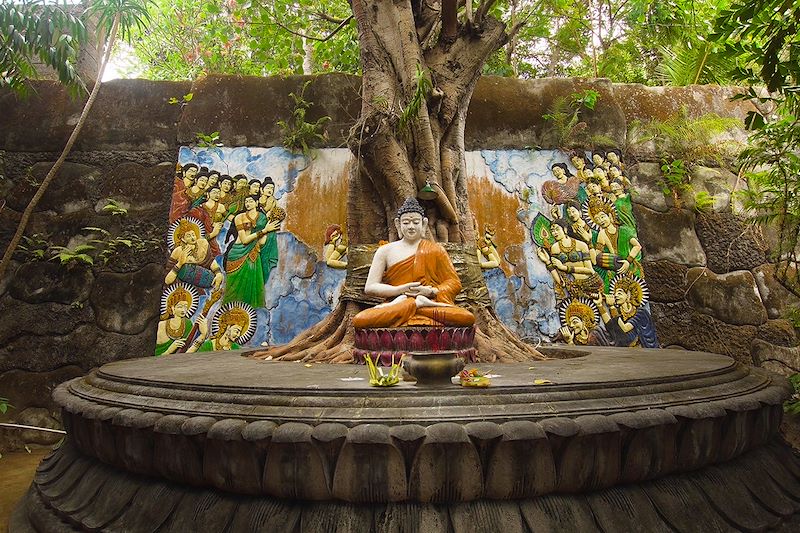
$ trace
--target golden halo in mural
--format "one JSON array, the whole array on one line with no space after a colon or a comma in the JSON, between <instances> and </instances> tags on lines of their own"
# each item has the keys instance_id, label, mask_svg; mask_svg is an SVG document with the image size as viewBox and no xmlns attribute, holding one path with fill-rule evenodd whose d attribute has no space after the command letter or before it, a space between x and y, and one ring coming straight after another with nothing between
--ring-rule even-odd
<instances>
[{"instance_id":1,"label":"golden halo in mural","mask_svg":"<svg viewBox=\"0 0 800 533\"><path fill-rule=\"evenodd\" d=\"M160 305L160 311L162 316L168 315L170 309L178 302L183 301L188 304L187 317L191 317L195 312L198 306L199 296L197 289L193 286L185 283L180 282L167 286L162 294Z\"/></svg>"},{"instance_id":2,"label":"golden halo in mural","mask_svg":"<svg viewBox=\"0 0 800 533\"><path fill-rule=\"evenodd\" d=\"M168 236L168 246L170 250L173 250L182 243L182 239L188 231L192 231L198 240L206 237L205 233L205 229L202 223L197 219L193 217L181 217L173 222L169 227Z\"/></svg>"},{"instance_id":3,"label":"golden halo in mural","mask_svg":"<svg viewBox=\"0 0 800 533\"><path fill-rule=\"evenodd\" d=\"M609 287L609 293L613 294L616 289L621 289L631 295L631 303L637 307L648 301L649 297L649 290L645 281L639 277L629 273L615 275L611 281Z\"/></svg>"},{"instance_id":4,"label":"golden halo in mural","mask_svg":"<svg viewBox=\"0 0 800 533\"><path fill-rule=\"evenodd\" d=\"M616 210L613 204L608 199L595 196L585 200L582 206L582 217L589 226L595 231L600 231L600 226L596 220L596 215L601 211L607 214L616 225L617 223L617 219Z\"/></svg>"},{"instance_id":5,"label":"golden halo in mural","mask_svg":"<svg viewBox=\"0 0 800 533\"><path fill-rule=\"evenodd\" d=\"M215 314L211 324L212 332L212 336L216 336L221 330L224 334L226 328L234 324L240 326L242 333L234 341L241 345L250 340L254 334L256 329L257 323L256 313L252 306L243 302L230 302L219 309Z\"/></svg>"},{"instance_id":6,"label":"golden halo in mural","mask_svg":"<svg viewBox=\"0 0 800 533\"><path fill-rule=\"evenodd\" d=\"M600 319L597 307L593 301L585 297L579 297L577 298L572 298L562 301L559 307L559 316L562 326L567 326L571 318L576 317L580 318L588 329L592 329L598 324Z\"/></svg>"}]
</instances>

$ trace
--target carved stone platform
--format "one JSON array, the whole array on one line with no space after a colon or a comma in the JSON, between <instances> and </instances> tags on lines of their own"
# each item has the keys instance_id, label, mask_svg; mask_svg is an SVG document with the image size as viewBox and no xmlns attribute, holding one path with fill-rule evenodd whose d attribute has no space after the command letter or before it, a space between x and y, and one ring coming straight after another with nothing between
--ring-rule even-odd
<instances>
[{"instance_id":1,"label":"carved stone platform","mask_svg":"<svg viewBox=\"0 0 800 533\"><path fill-rule=\"evenodd\" d=\"M364 367L258 362L229 353L203 353L118 362L60 386L55 392L69 435L64 445L41 463L31 488L12 516L11 532L107 531L505 531L699 531L758 530L795 525L800 507L800 459L778 439L782 400L790 393L786 381L763 371L740 366L724 356L686 351L594 348L586 357L490 367L497 376L489 389L421 389L405 383L389 389L369 388ZM533 385L533 379L550 379L551 385Z\"/></svg>"}]
</instances>

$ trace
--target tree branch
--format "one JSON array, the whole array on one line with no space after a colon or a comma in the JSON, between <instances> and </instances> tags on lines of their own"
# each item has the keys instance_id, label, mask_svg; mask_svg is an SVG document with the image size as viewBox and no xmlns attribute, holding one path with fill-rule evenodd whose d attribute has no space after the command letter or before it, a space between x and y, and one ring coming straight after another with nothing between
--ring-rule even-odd
<instances>
[{"instance_id":1,"label":"tree branch","mask_svg":"<svg viewBox=\"0 0 800 533\"><path fill-rule=\"evenodd\" d=\"M333 30L326 36L322 38L309 35L295 31L283 24L273 14L273 19L275 24L284 30L293 35L319 42L324 42L330 39L345 27L353 19L353 15L351 15L345 19Z\"/></svg>"},{"instance_id":2,"label":"tree branch","mask_svg":"<svg viewBox=\"0 0 800 533\"><path fill-rule=\"evenodd\" d=\"M475 24L480 25L490 9L491 9L497 0L484 0L484 2L479 6L477 11L475 14Z\"/></svg>"}]
</instances>

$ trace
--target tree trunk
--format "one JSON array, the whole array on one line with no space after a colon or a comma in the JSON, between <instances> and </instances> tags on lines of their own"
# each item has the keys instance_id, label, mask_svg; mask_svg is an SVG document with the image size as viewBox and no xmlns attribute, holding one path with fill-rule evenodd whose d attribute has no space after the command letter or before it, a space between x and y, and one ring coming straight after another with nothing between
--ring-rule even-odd
<instances>
[{"instance_id":1,"label":"tree trunk","mask_svg":"<svg viewBox=\"0 0 800 533\"><path fill-rule=\"evenodd\" d=\"M362 106L360 118L351 131L349 146L359 163L350 175L348 198L348 236L351 246L398 239L393 221L397 210L407 197L415 196L428 183L440 194L434 201L422 201L429 221L429 238L438 242L460 243L474 255L476 236L467 195L464 128L469 103L484 63L508 38L504 24L486 14L493 1L488 0L479 6L472 17L459 23L456 9L460 2L421 0L352 0L351 5L358 24L362 72ZM347 284L342 301L332 314L316 326L302 333L287 345L259 352L257 357L289 360L351 362L353 333L349 322L353 315L368 305L362 298L346 296L353 293L354 262L350 256ZM478 356L480 360L520 360L541 357L536 350L521 341L496 318L488 299L466 303L476 315Z\"/></svg>"}]
</instances>

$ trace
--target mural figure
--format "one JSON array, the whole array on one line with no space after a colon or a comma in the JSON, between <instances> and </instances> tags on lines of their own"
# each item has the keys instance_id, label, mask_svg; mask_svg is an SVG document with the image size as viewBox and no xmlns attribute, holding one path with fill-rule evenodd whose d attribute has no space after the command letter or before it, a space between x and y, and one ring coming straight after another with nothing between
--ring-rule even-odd
<instances>
[{"instance_id":1,"label":"mural figure","mask_svg":"<svg viewBox=\"0 0 800 533\"><path fill-rule=\"evenodd\" d=\"M586 298L581 297L563 300L559 307L559 316L562 324L557 339L568 344L583 345L609 345L610 343L607 336L603 330L598 328L599 318L598 308L595 302Z\"/></svg>"},{"instance_id":2,"label":"mural figure","mask_svg":"<svg viewBox=\"0 0 800 533\"><path fill-rule=\"evenodd\" d=\"M194 207L189 211L188 215L198 220L202 224L210 244L211 253L213 257L220 255L220 249L216 238L221 231L226 214L226 210L220 200L221 188L217 185L207 187L204 195L196 202Z\"/></svg>"},{"instance_id":3,"label":"mural figure","mask_svg":"<svg viewBox=\"0 0 800 533\"><path fill-rule=\"evenodd\" d=\"M568 295L573 297L586 296L594 299L602 290L602 281L593 269L590 251L588 244L568 235L570 224L566 219L559 219L551 222L550 231L554 241L551 245L549 251L542 247L537 248L537 254L540 260L546 265L552 276L557 296L562 298Z\"/></svg>"},{"instance_id":4,"label":"mural figure","mask_svg":"<svg viewBox=\"0 0 800 533\"><path fill-rule=\"evenodd\" d=\"M573 165L576 169L576 175L580 180L582 182L586 182L587 178L588 163L584 154L576 152L571 156L570 160Z\"/></svg>"},{"instance_id":5,"label":"mural figure","mask_svg":"<svg viewBox=\"0 0 800 533\"><path fill-rule=\"evenodd\" d=\"M251 338L256 328L256 314L252 307L244 303L238 302L222 306L212 321L212 336L199 346L199 351L226 351L238 349Z\"/></svg>"},{"instance_id":6,"label":"mural figure","mask_svg":"<svg viewBox=\"0 0 800 533\"><path fill-rule=\"evenodd\" d=\"M610 288L611 294L607 295L605 299L607 305L600 305L600 315L608 332L613 337L615 346L632 347L638 346L658 349L659 345L649 310L643 305L647 303L648 291L645 281L631 274L622 274L614 277Z\"/></svg>"},{"instance_id":7,"label":"mural figure","mask_svg":"<svg viewBox=\"0 0 800 533\"><path fill-rule=\"evenodd\" d=\"M203 196L208 185L208 168L202 167L196 178L194 183L191 187L187 189L187 195L191 202L190 207Z\"/></svg>"},{"instance_id":8,"label":"mural figure","mask_svg":"<svg viewBox=\"0 0 800 533\"><path fill-rule=\"evenodd\" d=\"M501 259L494 240L495 232L491 226L487 226L484 231L484 236L478 243L477 248L477 252L479 263L482 269L489 269L498 268L500 265Z\"/></svg>"},{"instance_id":9,"label":"mural figure","mask_svg":"<svg viewBox=\"0 0 800 533\"><path fill-rule=\"evenodd\" d=\"M551 210L551 218L560 218L561 214L558 211L557 206L568 203L577 199L580 190L581 180L578 176L573 176L569 171L566 164L562 163L556 163L551 166L551 171L556 179L545 181L541 188L541 194L543 199L548 203L554 206Z\"/></svg>"},{"instance_id":10,"label":"mural figure","mask_svg":"<svg viewBox=\"0 0 800 533\"><path fill-rule=\"evenodd\" d=\"M178 284L166 290L162 298L162 311L158 325L155 352L156 356L172 354L183 348L192 329L192 323L189 318L197 308L198 296L195 288L182 284ZM202 339L207 335L207 326L206 319L202 316L196 320ZM192 343L185 351L191 353L196 352L203 340Z\"/></svg>"},{"instance_id":11,"label":"mural figure","mask_svg":"<svg viewBox=\"0 0 800 533\"><path fill-rule=\"evenodd\" d=\"M325 238L323 249L323 258L327 266L339 269L346 269L348 264L345 258L348 250L346 240L342 233L341 225L337 224L332 224L326 229Z\"/></svg>"},{"instance_id":12,"label":"mural figure","mask_svg":"<svg viewBox=\"0 0 800 533\"><path fill-rule=\"evenodd\" d=\"M219 290L223 280L223 275L212 250L212 246L207 239L199 221L189 217L184 217L173 223L170 234L169 245L172 250L168 263L168 271L165 278L165 284L169 285L179 280L194 286L206 289L212 287Z\"/></svg>"},{"instance_id":13,"label":"mural figure","mask_svg":"<svg viewBox=\"0 0 800 533\"><path fill-rule=\"evenodd\" d=\"M271 271L278 263L278 251L276 233L281 222L277 220L269 220L266 214L259 210L259 196L253 195L244 199L245 211L235 216L234 220L235 232L235 240L229 246L225 254L224 263L226 282L223 303L236 302L244 302L254 308L265 307L265 284L269 277Z\"/></svg>"},{"instance_id":14,"label":"mural figure","mask_svg":"<svg viewBox=\"0 0 800 533\"><path fill-rule=\"evenodd\" d=\"M194 185L199 169L197 165L188 162L185 166L177 165L176 170L176 177L174 185L169 216L169 222L171 223L187 213L191 206L192 201L188 194L188 190Z\"/></svg>"},{"instance_id":15,"label":"mural figure","mask_svg":"<svg viewBox=\"0 0 800 533\"><path fill-rule=\"evenodd\" d=\"M612 205L605 200L587 204L587 211L592 223L596 225L598 232L596 245L595 264L603 270L599 273L604 280L607 290L614 272L621 274L628 272L641 277L641 245L638 240L635 228L628 226L619 226L616 219L616 214Z\"/></svg>"},{"instance_id":16,"label":"mural figure","mask_svg":"<svg viewBox=\"0 0 800 533\"><path fill-rule=\"evenodd\" d=\"M353 326L357 328L398 327L408 325L430 325L471 326L475 320L474 315L466 309L455 306L454 299L461 289L460 279L447 253L440 244L421 238L427 229L428 220L423 209L415 198L407 198L396 214L395 223L400 239L379 247L374 256L364 289L366 294L386 298L386 302L360 312L353 319Z\"/></svg>"}]
</instances>

